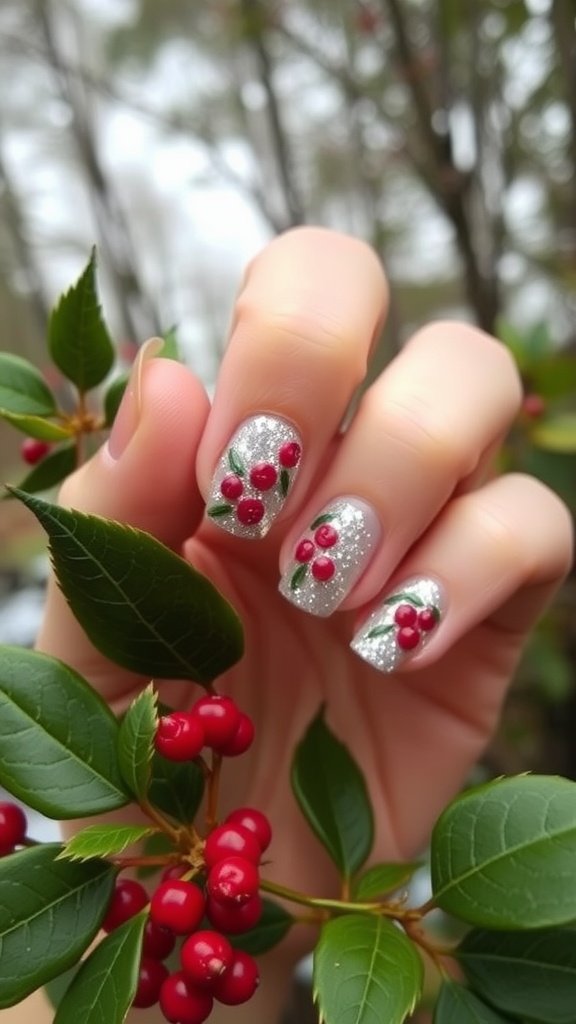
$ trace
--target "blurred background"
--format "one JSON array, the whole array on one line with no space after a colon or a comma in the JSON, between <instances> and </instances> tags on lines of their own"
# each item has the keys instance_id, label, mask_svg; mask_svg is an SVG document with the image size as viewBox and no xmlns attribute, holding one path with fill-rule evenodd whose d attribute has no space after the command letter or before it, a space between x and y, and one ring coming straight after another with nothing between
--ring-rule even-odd
<instances>
[{"instance_id":1,"label":"blurred background","mask_svg":"<svg viewBox=\"0 0 576 1024\"><path fill-rule=\"evenodd\" d=\"M393 304L372 372L377 373L413 330L431 317L465 318L498 335L515 353L525 382L526 402L502 455L502 468L533 471L559 492L574 509L576 494L576 0L132 0L0 0L0 347L39 364L52 387L59 381L45 354L46 321L53 303L85 267L92 244L98 246L100 286L106 318L117 343L120 366L127 367L145 337L176 327L181 353L210 389L213 385L238 282L246 262L276 233L301 223L323 224L364 237L381 254L392 284ZM576 585L572 577L531 642L511 694L501 728L479 771L489 775L533 769L576 777ZM20 506L5 501L0 507L0 642L31 643L37 626L46 569L41 538ZM18 482L24 475L16 432L0 426L0 479Z\"/></svg>"}]
</instances>

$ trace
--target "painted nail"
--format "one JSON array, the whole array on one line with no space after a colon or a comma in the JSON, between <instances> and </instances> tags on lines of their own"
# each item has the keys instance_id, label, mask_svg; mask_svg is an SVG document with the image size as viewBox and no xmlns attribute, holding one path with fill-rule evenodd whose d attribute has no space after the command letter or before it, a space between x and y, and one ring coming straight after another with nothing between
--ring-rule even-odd
<instances>
[{"instance_id":1,"label":"painted nail","mask_svg":"<svg viewBox=\"0 0 576 1024\"><path fill-rule=\"evenodd\" d=\"M279 587L281 594L298 607L314 615L328 617L345 598L364 570L380 536L380 525L374 509L362 500L351 497L342 497L326 506L295 545L292 559L282 577Z\"/></svg>"},{"instance_id":2,"label":"painted nail","mask_svg":"<svg viewBox=\"0 0 576 1024\"><path fill-rule=\"evenodd\" d=\"M351 643L351 648L361 657L381 672L390 673L397 669L407 658L420 652L432 638L443 614L443 601L441 588L435 580L428 578L412 578L385 598L356 634Z\"/></svg>"},{"instance_id":3,"label":"painted nail","mask_svg":"<svg viewBox=\"0 0 576 1024\"><path fill-rule=\"evenodd\" d=\"M253 539L263 538L280 512L292 489L301 459L302 447L300 436L291 424L276 416L261 414L250 418L239 427L220 459L214 475L206 511L214 523L235 536Z\"/></svg>"}]
</instances>

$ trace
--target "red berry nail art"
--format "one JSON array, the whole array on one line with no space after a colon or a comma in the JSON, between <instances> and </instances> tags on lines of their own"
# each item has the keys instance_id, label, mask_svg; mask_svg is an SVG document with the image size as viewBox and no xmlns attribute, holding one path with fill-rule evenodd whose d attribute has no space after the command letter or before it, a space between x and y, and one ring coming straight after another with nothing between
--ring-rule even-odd
<instances>
[{"instance_id":1,"label":"red berry nail art","mask_svg":"<svg viewBox=\"0 0 576 1024\"><path fill-rule=\"evenodd\" d=\"M382 671L389 672L408 654L418 652L430 637L441 619L441 590L434 581L424 578L406 585L403 589L388 596L352 641L352 649L367 661Z\"/></svg>"}]
</instances>

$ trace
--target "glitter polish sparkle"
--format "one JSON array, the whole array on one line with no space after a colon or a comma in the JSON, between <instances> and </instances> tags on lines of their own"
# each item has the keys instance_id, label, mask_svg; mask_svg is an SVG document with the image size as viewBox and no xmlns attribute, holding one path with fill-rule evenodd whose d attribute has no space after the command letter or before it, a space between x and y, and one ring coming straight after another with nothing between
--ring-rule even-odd
<instances>
[{"instance_id":1,"label":"glitter polish sparkle","mask_svg":"<svg viewBox=\"0 0 576 1024\"><path fill-rule=\"evenodd\" d=\"M384 673L390 673L399 668L406 659L419 653L435 635L444 613L444 601L442 589L437 581L426 577L410 578L394 589L372 613L351 641L352 650L375 668Z\"/></svg>"}]
</instances>

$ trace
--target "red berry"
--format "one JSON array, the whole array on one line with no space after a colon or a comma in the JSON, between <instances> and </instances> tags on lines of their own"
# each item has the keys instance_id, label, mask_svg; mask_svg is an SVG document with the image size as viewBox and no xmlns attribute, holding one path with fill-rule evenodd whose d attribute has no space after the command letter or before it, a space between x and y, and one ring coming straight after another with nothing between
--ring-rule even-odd
<instances>
[{"instance_id":1,"label":"red berry","mask_svg":"<svg viewBox=\"0 0 576 1024\"><path fill-rule=\"evenodd\" d=\"M161 881L165 881L171 879L179 879L190 870L190 865L181 863L177 864L172 864L164 869L161 875Z\"/></svg>"},{"instance_id":2,"label":"red berry","mask_svg":"<svg viewBox=\"0 0 576 1024\"><path fill-rule=\"evenodd\" d=\"M324 556L319 556L312 562L312 574L316 580L323 582L329 581L335 573L335 565L331 558Z\"/></svg>"},{"instance_id":3,"label":"red berry","mask_svg":"<svg viewBox=\"0 0 576 1024\"><path fill-rule=\"evenodd\" d=\"M148 919L144 930L142 951L143 956L156 960L164 960L173 951L176 939L174 933L168 929L158 925L153 921Z\"/></svg>"},{"instance_id":4,"label":"red berry","mask_svg":"<svg viewBox=\"0 0 576 1024\"><path fill-rule=\"evenodd\" d=\"M236 731L233 737L227 744L220 747L219 752L228 757L238 756L244 753L252 744L255 732L253 723L249 716L243 712L240 712L240 720Z\"/></svg>"},{"instance_id":5,"label":"red berry","mask_svg":"<svg viewBox=\"0 0 576 1024\"><path fill-rule=\"evenodd\" d=\"M268 490L275 485L278 475L276 467L269 463L262 462L257 464L250 470L250 481L253 487L261 491Z\"/></svg>"},{"instance_id":6,"label":"red berry","mask_svg":"<svg viewBox=\"0 0 576 1024\"><path fill-rule=\"evenodd\" d=\"M315 552L315 545L311 540L303 539L297 544L294 555L297 562L304 563L310 561Z\"/></svg>"},{"instance_id":7,"label":"red berry","mask_svg":"<svg viewBox=\"0 0 576 1024\"><path fill-rule=\"evenodd\" d=\"M241 825L255 835L259 843L261 851L264 852L268 847L272 838L272 830L267 817L260 811L256 809L248 807L234 809L226 818L226 822Z\"/></svg>"},{"instance_id":8,"label":"red berry","mask_svg":"<svg viewBox=\"0 0 576 1024\"><path fill-rule=\"evenodd\" d=\"M417 646L420 640L420 635L419 630L410 626L406 626L399 629L396 636L396 640L399 647L405 651L413 649Z\"/></svg>"},{"instance_id":9,"label":"red berry","mask_svg":"<svg viewBox=\"0 0 576 1024\"><path fill-rule=\"evenodd\" d=\"M329 548L335 545L339 537L338 531L333 526L328 523L324 523L318 527L314 534L315 540L319 547L324 548Z\"/></svg>"},{"instance_id":10,"label":"red berry","mask_svg":"<svg viewBox=\"0 0 576 1024\"><path fill-rule=\"evenodd\" d=\"M204 858L206 865L209 869L219 862L231 855L235 855L243 857L257 865L260 861L261 853L261 848L256 835L240 824L226 823L215 828L207 837L204 849Z\"/></svg>"},{"instance_id":11,"label":"red berry","mask_svg":"<svg viewBox=\"0 0 576 1024\"><path fill-rule=\"evenodd\" d=\"M220 486L220 490L223 496L230 500L235 500L242 495L244 488L243 482L240 477L235 474L228 474L222 479Z\"/></svg>"},{"instance_id":12,"label":"red berry","mask_svg":"<svg viewBox=\"0 0 576 1024\"><path fill-rule=\"evenodd\" d=\"M163 756L172 761L185 761L192 760L199 755L205 741L204 733L200 719L191 712L174 712L166 716L160 718L155 737L155 749Z\"/></svg>"},{"instance_id":13,"label":"red berry","mask_svg":"<svg viewBox=\"0 0 576 1024\"><path fill-rule=\"evenodd\" d=\"M204 914L205 900L202 890L193 882L175 879L160 883L153 895L150 902L150 918L155 924L169 929L177 935L189 934L198 926Z\"/></svg>"},{"instance_id":14,"label":"red berry","mask_svg":"<svg viewBox=\"0 0 576 1024\"><path fill-rule=\"evenodd\" d=\"M394 620L399 626L404 627L414 626L417 620L417 610L411 604L403 603L397 606L394 615Z\"/></svg>"},{"instance_id":15,"label":"red berry","mask_svg":"<svg viewBox=\"0 0 576 1024\"><path fill-rule=\"evenodd\" d=\"M217 695L201 697L192 707L192 713L201 723L205 744L216 750L230 741L234 736L239 724L240 713L235 702L230 697Z\"/></svg>"},{"instance_id":16,"label":"red berry","mask_svg":"<svg viewBox=\"0 0 576 1024\"><path fill-rule=\"evenodd\" d=\"M224 904L208 897L206 905L206 915L215 928L229 934L240 934L251 930L258 922L262 914L262 898L258 895L242 905Z\"/></svg>"},{"instance_id":17,"label":"red berry","mask_svg":"<svg viewBox=\"0 0 576 1024\"><path fill-rule=\"evenodd\" d=\"M255 960L247 953L241 950L235 950L231 966L216 982L213 989L216 999L220 1002L227 1005L238 1005L247 1001L252 997L259 984L259 972Z\"/></svg>"},{"instance_id":18,"label":"red berry","mask_svg":"<svg viewBox=\"0 0 576 1024\"><path fill-rule=\"evenodd\" d=\"M236 507L236 514L239 521L244 525L257 525L262 519L266 508L260 498L242 498Z\"/></svg>"},{"instance_id":19,"label":"red berry","mask_svg":"<svg viewBox=\"0 0 576 1024\"><path fill-rule=\"evenodd\" d=\"M426 608L418 613L418 625L420 629L426 632L433 630L437 624L438 619L437 614L433 608Z\"/></svg>"},{"instance_id":20,"label":"red berry","mask_svg":"<svg viewBox=\"0 0 576 1024\"><path fill-rule=\"evenodd\" d=\"M209 930L203 930L195 933L185 940L181 950L181 961L183 970L191 982L201 988L212 988L214 984L230 966L233 960L234 952L230 943L225 937L218 932Z\"/></svg>"},{"instance_id":21,"label":"red berry","mask_svg":"<svg viewBox=\"0 0 576 1024\"><path fill-rule=\"evenodd\" d=\"M539 393L530 393L525 395L522 404L522 411L526 417L533 419L537 419L541 417L546 410L546 404L544 399Z\"/></svg>"},{"instance_id":22,"label":"red berry","mask_svg":"<svg viewBox=\"0 0 576 1024\"><path fill-rule=\"evenodd\" d=\"M283 443L279 450L278 455L280 465L286 468L294 468L299 462L301 454L301 447L297 442L291 441Z\"/></svg>"},{"instance_id":23,"label":"red berry","mask_svg":"<svg viewBox=\"0 0 576 1024\"><path fill-rule=\"evenodd\" d=\"M166 1020L175 1024L203 1024L210 1014L213 1006L213 998L211 994L196 987L187 979L183 972L178 972L167 977L161 987L159 999L160 1006Z\"/></svg>"},{"instance_id":24,"label":"red berry","mask_svg":"<svg viewBox=\"0 0 576 1024\"><path fill-rule=\"evenodd\" d=\"M26 835L27 827L27 821L26 816L22 809L14 803L8 802L0 802L0 856L3 856L13 851L14 847L22 843Z\"/></svg>"},{"instance_id":25,"label":"red berry","mask_svg":"<svg viewBox=\"0 0 576 1024\"><path fill-rule=\"evenodd\" d=\"M142 910L148 903L148 896L145 889L139 882L129 879L118 879L115 886L102 927L104 931L109 932L117 928Z\"/></svg>"},{"instance_id":26,"label":"red berry","mask_svg":"<svg viewBox=\"0 0 576 1024\"><path fill-rule=\"evenodd\" d=\"M30 465L35 465L39 462L49 453L51 446L49 442L33 438L25 438L21 444L20 451L23 461Z\"/></svg>"},{"instance_id":27,"label":"red berry","mask_svg":"<svg viewBox=\"0 0 576 1024\"><path fill-rule=\"evenodd\" d=\"M210 869L207 879L206 888L210 897L224 904L240 905L246 903L258 893L259 883L259 873L255 864L244 857L234 855L218 862Z\"/></svg>"},{"instance_id":28,"label":"red berry","mask_svg":"<svg viewBox=\"0 0 576 1024\"><path fill-rule=\"evenodd\" d=\"M169 973L165 965L157 959L144 957L140 966L137 989L132 1004L135 1008L149 1008L158 1002L161 988Z\"/></svg>"}]
</instances>

